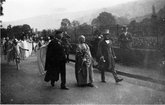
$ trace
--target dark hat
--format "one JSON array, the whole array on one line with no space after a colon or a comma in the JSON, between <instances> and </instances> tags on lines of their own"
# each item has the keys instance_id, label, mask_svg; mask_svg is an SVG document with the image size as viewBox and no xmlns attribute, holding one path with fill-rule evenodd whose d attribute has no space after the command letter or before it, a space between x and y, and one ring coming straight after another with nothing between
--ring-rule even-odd
<instances>
[{"instance_id":1,"label":"dark hat","mask_svg":"<svg viewBox=\"0 0 165 105\"><path fill-rule=\"evenodd\" d=\"M56 32L56 36L58 34L64 33L60 30L57 30Z\"/></svg>"},{"instance_id":2,"label":"dark hat","mask_svg":"<svg viewBox=\"0 0 165 105\"><path fill-rule=\"evenodd\" d=\"M101 34L104 35L110 35L109 29L108 29L104 30L105 31Z\"/></svg>"}]
</instances>

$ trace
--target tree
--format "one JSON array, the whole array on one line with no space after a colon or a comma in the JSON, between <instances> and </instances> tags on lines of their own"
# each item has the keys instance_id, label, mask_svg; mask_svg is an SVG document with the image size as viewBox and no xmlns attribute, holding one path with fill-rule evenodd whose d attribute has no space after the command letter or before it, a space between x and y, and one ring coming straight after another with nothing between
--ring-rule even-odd
<instances>
[{"instance_id":1,"label":"tree","mask_svg":"<svg viewBox=\"0 0 165 105\"><path fill-rule=\"evenodd\" d=\"M14 37L21 39L19 38L23 38L23 34L24 35L22 30L22 26L13 26L11 30L13 30L11 32L13 33L9 36L13 35L11 36Z\"/></svg>"},{"instance_id":2,"label":"tree","mask_svg":"<svg viewBox=\"0 0 165 105\"><path fill-rule=\"evenodd\" d=\"M5 34L5 38L7 36L11 38L15 37L16 38L21 39L19 38L23 38L23 36L31 36L32 34L32 30L30 26L26 24L22 25L13 26L13 27L10 25L7 26L7 29L5 29L7 31L4 31L4 28L3 30L3 34Z\"/></svg>"},{"instance_id":3,"label":"tree","mask_svg":"<svg viewBox=\"0 0 165 105\"><path fill-rule=\"evenodd\" d=\"M77 29L77 34L79 35L83 34L83 35L87 36L91 35L92 31L92 26L87 24L88 23L84 23L80 25Z\"/></svg>"},{"instance_id":4,"label":"tree","mask_svg":"<svg viewBox=\"0 0 165 105\"><path fill-rule=\"evenodd\" d=\"M127 18L123 17L117 17L116 19L116 23L120 25L124 25L129 24L129 20Z\"/></svg>"},{"instance_id":5,"label":"tree","mask_svg":"<svg viewBox=\"0 0 165 105\"><path fill-rule=\"evenodd\" d=\"M22 31L25 35L30 36L32 32L32 29L31 28L28 24L24 24L22 27Z\"/></svg>"},{"instance_id":6,"label":"tree","mask_svg":"<svg viewBox=\"0 0 165 105\"><path fill-rule=\"evenodd\" d=\"M71 23L69 19L65 18L63 20L62 18L61 25L61 29L65 31L67 30L67 27L68 29L71 25Z\"/></svg>"},{"instance_id":7,"label":"tree","mask_svg":"<svg viewBox=\"0 0 165 105\"><path fill-rule=\"evenodd\" d=\"M13 26L9 25L8 24L7 29L11 29L12 27Z\"/></svg>"},{"instance_id":8,"label":"tree","mask_svg":"<svg viewBox=\"0 0 165 105\"><path fill-rule=\"evenodd\" d=\"M45 30L42 30L41 35L43 37L52 36L53 35L53 31L49 29L47 30L43 29Z\"/></svg>"},{"instance_id":9,"label":"tree","mask_svg":"<svg viewBox=\"0 0 165 105\"><path fill-rule=\"evenodd\" d=\"M116 23L115 17L110 13L106 12L101 12L103 13L100 13L98 17L97 18L97 19L99 22L101 26L115 25Z\"/></svg>"},{"instance_id":10,"label":"tree","mask_svg":"<svg viewBox=\"0 0 165 105\"><path fill-rule=\"evenodd\" d=\"M1 38L6 37L7 37L7 33L8 35L7 30L8 29L3 28L1 30Z\"/></svg>"},{"instance_id":11,"label":"tree","mask_svg":"<svg viewBox=\"0 0 165 105\"><path fill-rule=\"evenodd\" d=\"M75 20L73 20L71 24L73 28L74 27L78 27L80 25L79 21Z\"/></svg>"},{"instance_id":12,"label":"tree","mask_svg":"<svg viewBox=\"0 0 165 105\"><path fill-rule=\"evenodd\" d=\"M91 25L95 27L99 27L100 25L99 20L96 18L94 18L91 23Z\"/></svg>"},{"instance_id":13,"label":"tree","mask_svg":"<svg viewBox=\"0 0 165 105\"><path fill-rule=\"evenodd\" d=\"M116 24L116 21L114 16L110 13L106 12L101 12L103 13L100 13L98 17L92 20L92 24L91 22L92 26L94 26L96 28L100 28L101 30L106 28L110 28L109 27Z\"/></svg>"}]
</instances>

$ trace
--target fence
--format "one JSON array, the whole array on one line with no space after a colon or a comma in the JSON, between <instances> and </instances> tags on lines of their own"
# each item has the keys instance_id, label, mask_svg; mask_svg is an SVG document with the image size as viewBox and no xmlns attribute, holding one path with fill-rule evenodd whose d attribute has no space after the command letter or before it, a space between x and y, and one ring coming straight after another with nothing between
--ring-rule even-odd
<instances>
[{"instance_id":1,"label":"fence","mask_svg":"<svg viewBox=\"0 0 165 105\"><path fill-rule=\"evenodd\" d=\"M162 45L163 38L165 37L165 31L163 31L157 28L159 30L153 31L153 30L151 26L137 26L131 27L133 26L128 26L128 32L130 32L132 34L133 38L132 46L133 48L146 49L156 49L161 47ZM96 28L92 26L91 26L87 28L75 28L71 30L67 30L71 37L72 42L77 42L78 36L83 34L84 35L85 35L88 42L89 42L95 39L97 35L101 34L102 33L104 29L109 29L112 37L114 40L114 44L115 46L119 46L119 44L118 40L117 40L119 36L122 31L122 26L116 25L112 25L114 26L104 26L100 28Z\"/></svg>"}]
</instances>

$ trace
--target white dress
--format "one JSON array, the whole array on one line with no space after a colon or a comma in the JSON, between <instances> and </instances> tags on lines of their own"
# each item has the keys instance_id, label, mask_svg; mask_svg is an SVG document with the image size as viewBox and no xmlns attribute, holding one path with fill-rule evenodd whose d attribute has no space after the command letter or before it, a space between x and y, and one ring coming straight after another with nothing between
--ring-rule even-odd
<instances>
[{"instance_id":1,"label":"white dress","mask_svg":"<svg viewBox=\"0 0 165 105\"><path fill-rule=\"evenodd\" d=\"M43 45L45 46L39 47L41 48L37 50L37 58L38 68L41 75L45 73L45 65L46 55L47 49L47 45Z\"/></svg>"}]
</instances>

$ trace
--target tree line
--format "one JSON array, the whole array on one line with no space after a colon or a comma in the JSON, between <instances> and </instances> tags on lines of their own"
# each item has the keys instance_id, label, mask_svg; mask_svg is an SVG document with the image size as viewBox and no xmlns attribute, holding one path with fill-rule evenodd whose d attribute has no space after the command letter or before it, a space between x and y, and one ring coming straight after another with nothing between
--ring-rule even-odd
<instances>
[{"instance_id":1,"label":"tree line","mask_svg":"<svg viewBox=\"0 0 165 105\"><path fill-rule=\"evenodd\" d=\"M63 31L65 31L70 35L72 40L76 40L78 36L79 35L84 34L85 36L90 38L91 37L99 35L105 29L110 29L113 34L113 35L117 36L120 31L123 24L117 24L119 23L118 21L113 14L106 12L101 12L98 16L91 21L91 24L85 23L80 24L80 22L76 20L71 21L67 18L63 18L61 21L61 25L59 29ZM165 16L159 14L165 14L165 7L161 9L157 14L158 15L155 21L153 22L152 18L146 18L144 19L140 22L136 22L136 20L132 20L129 24L126 25L129 27L129 31L135 36L157 36L158 33L161 36L165 36L165 29L164 31L165 23ZM7 37L7 36L12 38L13 37L21 38L24 36L32 36L36 34L30 26L31 25L25 24L24 25L20 25L14 26L9 25L7 28L2 28L1 31L1 37ZM49 29L47 30L45 29L37 33L40 36L46 37L47 36L51 36L54 34L55 34L56 29L53 30Z\"/></svg>"}]
</instances>

